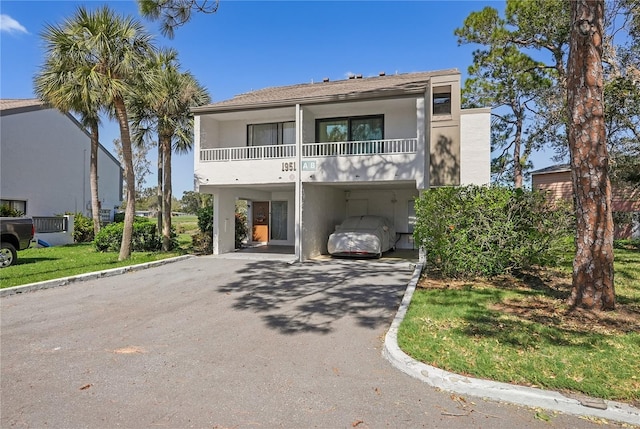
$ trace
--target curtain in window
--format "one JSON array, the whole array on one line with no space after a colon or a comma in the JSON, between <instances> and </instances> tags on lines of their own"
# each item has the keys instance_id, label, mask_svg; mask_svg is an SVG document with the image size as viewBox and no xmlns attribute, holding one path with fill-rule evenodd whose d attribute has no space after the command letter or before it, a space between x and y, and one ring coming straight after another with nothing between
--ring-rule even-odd
<instances>
[{"instance_id":1,"label":"curtain in window","mask_svg":"<svg viewBox=\"0 0 640 429\"><path fill-rule=\"evenodd\" d=\"M271 204L271 240L287 240L287 201L273 201Z\"/></svg>"},{"instance_id":2,"label":"curtain in window","mask_svg":"<svg viewBox=\"0 0 640 429\"><path fill-rule=\"evenodd\" d=\"M249 145L252 146L257 146L274 145L278 144L278 123L269 123L267 124L258 124L250 125L250 129L249 138L250 138Z\"/></svg>"},{"instance_id":3,"label":"curtain in window","mask_svg":"<svg viewBox=\"0 0 640 429\"><path fill-rule=\"evenodd\" d=\"M296 140L295 127L295 122L286 122L282 124L282 144L287 145L295 144Z\"/></svg>"}]
</instances>

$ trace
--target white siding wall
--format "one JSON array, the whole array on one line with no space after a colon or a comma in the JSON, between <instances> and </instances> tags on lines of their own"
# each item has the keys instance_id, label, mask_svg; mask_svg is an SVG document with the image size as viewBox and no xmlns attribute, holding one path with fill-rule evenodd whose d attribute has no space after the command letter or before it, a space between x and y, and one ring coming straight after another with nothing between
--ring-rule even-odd
<instances>
[{"instance_id":1,"label":"white siding wall","mask_svg":"<svg viewBox=\"0 0 640 429\"><path fill-rule=\"evenodd\" d=\"M88 213L86 207L91 198L89 179L90 139L70 118L53 109L34 111L1 116L0 183L0 193L3 199L27 200L27 216L47 216L71 212L79 212ZM104 153L99 153L99 193L103 208L112 208L120 203L120 168Z\"/></svg>"},{"instance_id":2,"label":"white siding wall","mask_svg":"<svg viewBox=\"0 0 640 429\"><path fill-rule=\"evenodd\" d=\"M460 172L461 185L475 184L480 185L485 185L490 183L490 108L483 108L481 109L466 109L462 111L461 120L461 174Z\"/></svg>"},{"instance_id":3,"label":"white siding wall","mask_svg":"<svg viewBox=\"0 0 640 429\"><path fill-rule=\"evenodd\" d=\"M348 196L349 200L353 200L358 201L360 206L367 206L367 212L363 214L383 216L390 220L394 226L397 233L406 233L409 231L408 218L409 215L408 210L409 202L418 197L418 190L399 189L397 190L350 190ZM398 248L412 248L413 244L406 235L402 235L398 244ZM365 205L361 201L366 201Z\"/></svg>"},{"instance_id":4,"label":"white siding wall","mask_svg":"<svg viewBox=\"0 0 640 429\"><path fill-rule=\"evenodd\" d=\"M334 230L336 225L344 220L345 206L344 191L337 188L325 186L308 184L304 184L303 221L303 234L302 251L303 260L312 258L327 253L327 243L328 237Z\"/></svg>"},{"instance_id":5,"label":"white siding wall","mask_svg":"<svg viewBox=\"0 0 640 429\"><path fill-rule=\"evenodd\" d=\"M122 201L122 178L123 173L119 164L115 163L112 157L107 154L105 148L101 147L98 153L98 190L99 198L102 204L100 208L113 210L120 206ZM87 172L87 182L90 187L89 177ZM88 201L90 200L90 188Z\"/></svg>"},{"instance_id":6,"label":"white siding wall","mask_svg":"<svg viewBox=\"0 0 640 429\"><path fill-rule=\"evenodd\" d=\"M247 142L246 132L247 134L247 121L226 121L219 124L218 144L214 147L237 147L246 146Z\"/></svg>"}]
</instances>

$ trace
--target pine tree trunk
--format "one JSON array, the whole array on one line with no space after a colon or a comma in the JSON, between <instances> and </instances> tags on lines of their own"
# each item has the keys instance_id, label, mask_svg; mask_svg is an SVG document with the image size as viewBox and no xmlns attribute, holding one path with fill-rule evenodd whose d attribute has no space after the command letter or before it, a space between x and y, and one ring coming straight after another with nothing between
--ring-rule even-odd
<instances>
[{"instance_id":1,"label":"pine tree trunk","mask_svg":"<svg viewBox=\"0 0 640 429\"><path fill-rule=\"evenodd\" d=\"M114 100L116 117L118 121L120 129L120 135L122 146L122 153L124 164L124 171L127 189L126 206L122 239L119 256L119 260L124 260L129 258L131 254L131 245L133 230L133 225L135 214L135 174L133 164L133 159L130 135L126 109L124 101L120 96Z\"/></svg>"},{"instance_id":2,"label":"pine tree trunk","mask_svg":"<svg viewBox=\"0 0 640 429\"><path fill-rule=\"evenodd\" d=\"M523 122L522 115L517 115L516 133L514 140L514 156L513 160L514 164L514 187L518 189L522 188L523 178L523 168L521 160L522 132L523 126Z\"/></svg>"},{"instance_id":3,"label":"pine tree trunk","mask_svg":"<svg viewBox=\"0 0 640 429\"><path fill-rule=\"evenodd\" d=\"M99 137L99 129L97 121L96 121L91 124L90 130L91 128L90 168L90 183L91 201L94 236L97 236L100 230L100 207L98 189L98 159Z\"/></svg>"},{"instance_id":4,"label":"pine tree trunk","mask_svg":"<svg viewBox=\"0 0 640 429\"><path fill-rule=\"evenodd\" d=\"M572 23L568 64L567 91L569 116L568 134L577 226L576 239L576 253L573 266L572 292L568 303L573 307L606 310L614 309L615 303L613 261L613 226L611 206L611 187L608 175L608 160L604 116L602 52L604 0L575 0L571 2Z\"/></svg>"}]
</instances>

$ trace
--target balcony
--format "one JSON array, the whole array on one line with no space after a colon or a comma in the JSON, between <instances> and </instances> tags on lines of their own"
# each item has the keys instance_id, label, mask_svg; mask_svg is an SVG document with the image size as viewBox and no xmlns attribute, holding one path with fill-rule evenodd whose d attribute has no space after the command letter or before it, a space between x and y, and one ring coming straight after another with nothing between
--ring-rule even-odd
<instances>
[{"instance_id":1,"label":"balcony","mask_svg":"<svg viewBox=\"0 0 640 429\"><path fill-rule=\"evenodd\" d=\"M408 139L393 139L366 141L334 142L324 143L306 143L302 145L302 158L314 157L357 156L392 154L412 154L417 152L417 138ZM296 145L274 145L270 146L232 147L230 148L200 149L200 162L220 162L277 159L290 159L296 157Z\"/></svg>"},{"instance_id":2,"label":"balcony","mask_svg":"<svg viewBox=\"0 0 640 429\"><path fill-rule=\"evenodd\" d=\"M202 149L194 172L202 185L224 185L247 186L258 184L283 184L292 185L299 176L304 181L313 181L329 183L358 180L369 181L380 181L415 180L421 168L417 158L418 150L417 138L319 143L302 143L302 159L313 162L299 167L296 162L297 150L296 145L280 145Z\"/></svg>"}]
</instances>

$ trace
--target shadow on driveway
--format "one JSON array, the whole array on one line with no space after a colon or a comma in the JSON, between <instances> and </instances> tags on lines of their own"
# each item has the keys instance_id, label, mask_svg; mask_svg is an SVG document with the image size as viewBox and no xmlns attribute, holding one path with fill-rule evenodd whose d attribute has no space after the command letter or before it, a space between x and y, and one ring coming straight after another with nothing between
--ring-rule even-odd
<instances>
[{"instance_id":1,"label":"shadow on driveway","mask_svg":"<svg viewBox=\"0 0 640 429\"><path fill-rule=\"evenodd\" d=\"M406 278L410 268L409 264L403 264L400 271L398 264L388 264L357 260L343 261L309 261L301 265L292 265L270 261L258 261L247 265L247 269L238 273L238 280L220 287L219 292L233 295L235 300L233 308L260 313L267 326L286 334L294 334L303 332L330 333L336 321L345 317L353 317L361 327L376 328L389 323L389 310L396 308L406 285ZM402 276L397 275L403 270Z\"/></svg>"}]
</instances>

